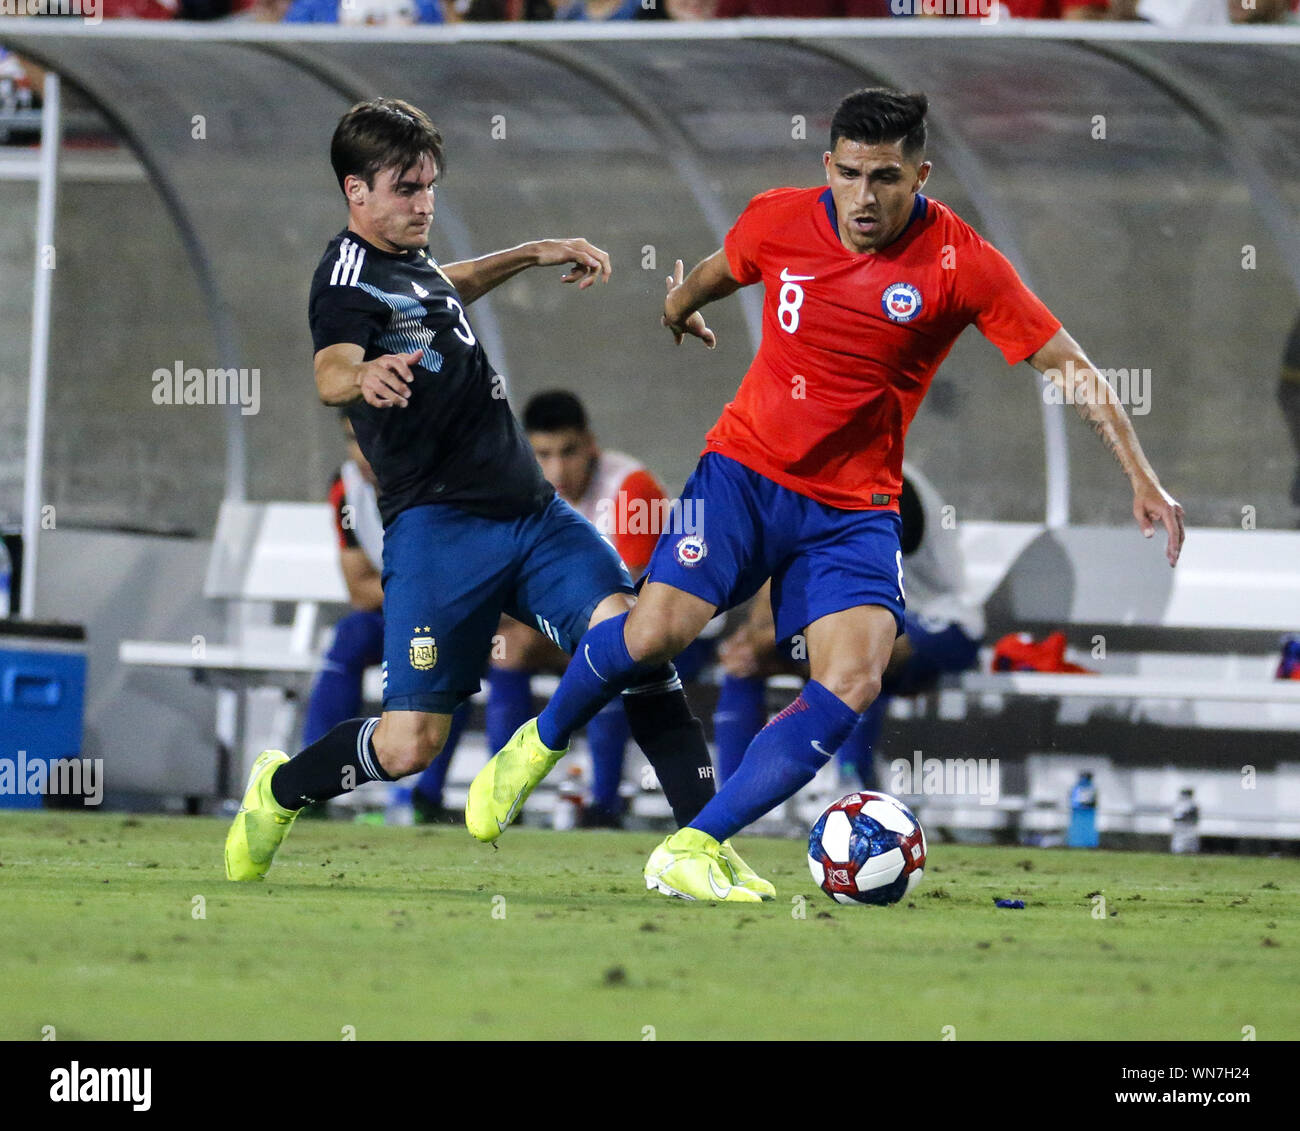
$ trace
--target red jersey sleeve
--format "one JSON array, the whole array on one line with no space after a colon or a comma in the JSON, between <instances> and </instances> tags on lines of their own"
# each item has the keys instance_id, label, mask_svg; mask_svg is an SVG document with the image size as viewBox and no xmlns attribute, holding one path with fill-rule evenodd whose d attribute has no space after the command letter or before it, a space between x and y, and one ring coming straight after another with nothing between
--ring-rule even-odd
<instances>
[{"instance_id":1,"label":"red jersey sleeve","mask_svg":"<svg viewBox=\"0 0 1300 1131\"><path fill-rule=\"evenodd\" d=\"M733 276L744 286L761 280L761 271L758 260L760 246L767 229L764 207L768 201L795 190L780 188L766 191L752 198L725 237L724 250Z\"/></svg>"},{"instance_id":2,"label":"red jersey sleeve","mask_svg":"<svg viewBox=\"0 0 1300 1131\"><path fill-rule=\"evenodd\" d=\"M620 486L615 495L619 502L612 540L618 553L634 578L638 577L648 565L658 539L658 523L651 518L661 513L660 501L668 498L662 486L649 471L642 469L630 473Z\"/></svg>"},{"instance_id":3,"label":"red jersey sleeve","mask_svg":"<svg viewBox=\"0 0 1300 1131\"><path fill-rule=\"evenodd\" d=\"M966 261L961 272L961 286L974 323L983 335L1000 350L1008 363L1014 365L1032 356L1061 328L1061 323L1046 306L1023 282L1014 268L1001 252L983 240L976 240L964 252Z\"/></svg>"},{"instance_id":4,"label":"red jersey sleeve","mask_svg":"<svg viewBox=\"0 0 1300 1131\"><path fill-rule=\"evenodd\" d=\"M334 521L335 530L341 550L356 547L359 543L353 530L346 527L344 523L344 509L346 502L345 488L341 474L336 473L330 487L329 497Z\"/></svg>"}]
</instances>

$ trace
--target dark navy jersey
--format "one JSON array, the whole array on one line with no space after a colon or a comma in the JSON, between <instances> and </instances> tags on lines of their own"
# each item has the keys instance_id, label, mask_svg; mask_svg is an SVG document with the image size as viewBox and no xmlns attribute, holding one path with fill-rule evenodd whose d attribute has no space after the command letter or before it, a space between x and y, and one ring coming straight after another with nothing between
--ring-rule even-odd
<instances>
[{"instance_id":1,"label":"dark navy jersey","mask_svg":"<svg viewBox=\"0 0 1300 1131\"><path fill-rule=\"evenodd\" d=\"M425 351L413 370L409 405L375 408L359 398L346 406L360 447L378 478L380 510L385 527L405 508L444 502L480 516L510 518L541 511L555 493L541 472L528 441L505 400L504 383L493 370L469 322L457 291L425 249L396 253L382 252L346 228L332 240L314 275L309 298L309 320L315 351L343 342L363 346L365 362L384 355Z\"/></svg>"}]
</instances>

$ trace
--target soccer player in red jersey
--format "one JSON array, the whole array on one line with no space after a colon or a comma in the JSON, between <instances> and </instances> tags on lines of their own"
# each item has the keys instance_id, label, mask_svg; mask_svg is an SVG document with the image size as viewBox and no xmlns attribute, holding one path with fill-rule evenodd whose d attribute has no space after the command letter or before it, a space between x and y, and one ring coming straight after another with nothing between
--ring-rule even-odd
<instances>
[{"instance_id":1,"label":"soccer player in red jersey","mask_svg":"<svg viewBox=\"0 0 1300 1131\"><path fill-rule=\"evenodd\" d=\"M536 721L536 742L552 750L634 674L681 651L716 613L751 597L770 575L777 639L804 634L812 678L797 699L754 738L735 773L696 817L656 849L644 869L648 888L689 898L749 901L753 894L719 855L718 844L797 792L833 754L876 695L902 620L905 601L898 514L904 436L933 376L960 332L972 322L1014 364L1025 360L1062 386L1120 463L1133 488L1133 514L1147 537L1164 524L1169 564L1175 564L1183 541L1182 508L1160 485L1114 392L1044 304L1025 286L1006 259L947 207L921 194L932 165L925 158L925 96L874 88L851 93L836 110L824 163L827 187L774 189L754 197L717 250L683 278L680 260L669 283L662 320L679 344L689 335L716 344L699 308L759 281L765 289L762 342L735 398L709 433L698 467L683 490L677 525L661 536L636 607L589 630L551 702ZM498 757L521 758L526 752L507 746Z\"/></svg>"}]
</instances>

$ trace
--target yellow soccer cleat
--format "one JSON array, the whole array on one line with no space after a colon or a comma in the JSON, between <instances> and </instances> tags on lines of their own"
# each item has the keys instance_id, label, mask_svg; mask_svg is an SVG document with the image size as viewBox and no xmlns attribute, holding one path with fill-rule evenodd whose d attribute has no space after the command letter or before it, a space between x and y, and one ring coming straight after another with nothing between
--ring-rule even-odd
<instances>
[{"instance_id":1,"label":"yellow soccer cleat","mask_svg":"<svg viewBox=\"0 0 1300 1131\"><path fill-rule=\"evenodd\" d=\"M276 802L270 790L271 779L276 769L289 760L286 753L276 750L262 751L253 765L245 794L227 836L225 846L225 863L227 879L233 881L246 881L264 878L281 843L287 834L299 811L285 809Z\"/></svg>"},{"instance_id":2,"label":"yellow soccer cleat","mask_svg":"<svg viewBox=\"0 0 1300 1131\"><path fill-rule=\"evenodd\" d=\"M665 895L689 900L755 903L762 902L759 894L734 881L729 867L720 854L721 846L708 834L687 826L665 839L652 853L645 867L644 874L647 890L656 890Z\"/></svg>"},{"instance_id":3,"label":"yellow soccer cleat","mask_svg":"<svg viewBox=\"0 0 1300 1131\"><path fill-rule=\"evenodd\" d=\"M735 882L760 896L764 901L775 899L776 890L773 884L753 871L740 856L729 839L721 842L718 854L729 867L735 878Z\"/></svg>"},{"instance_id":4,"label":"yellow soccer cleat","mask_svg":"<svg viewBox=\"0 0 1300 1131\"><path fill-rule=\"evenodd\" d=\"M477 775L470 786L465 807L465 823L471 834L478 840L489 843L495 841L515 819L531 792L567 752L568 747L558 751L551 750L542 744L537 732L536 719L532 719L519 728L508 742Z\"/></svg>"}]
</instances>

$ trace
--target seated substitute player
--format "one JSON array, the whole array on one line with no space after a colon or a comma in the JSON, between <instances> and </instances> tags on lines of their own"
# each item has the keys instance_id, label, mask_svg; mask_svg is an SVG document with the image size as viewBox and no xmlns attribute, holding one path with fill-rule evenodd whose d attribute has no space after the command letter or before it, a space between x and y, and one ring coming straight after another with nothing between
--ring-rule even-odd
<instances>
[{"instance_id":1,"label":"seated substitute player","mask_svg":"<svg viewBox=\"0 0 1300 1131\"><path fill-rule=\"evenodd\" d=\"M425 113L407 103L383 98L357 104L342 117L331 142L331 164L348 205L348 227L333 238L313 277L309 301L317 390L325 404L347 405L359 445L377 476L384 533L384 709L382 717L347 719L291 760L281 751L262 752L224 846L227 877L233 880L262 879L299 811L309 803L341 795L367 780L391 781L427 767L446 742L453 711L478 688L502 611L536 625L570 651L589 626L632 607L633 582L612 547L547 484L465 313L465 305L530 266L573 265L561 279L584 288L610 275L609 256L583 239L543 240L441 268L427 252L436 178L443 163L442 138ZM645 752L679 821L690 821L714 793L709 750L670 662L644 668L624 683L631 731ZM730 878L758 899L772 889L725 846ZM514 816L531 790L522 787L501 801L499 832ZM553 763L531 775L538 781Z\"/></svg>"},{"instance_id":2,"label":"seated substitute player","mask_svg":"<svg viewBox=\"0 0 1300 1131\"><path fill-rule=\"evenodd\" d=\"M521 413L524 429L544 476L560 495L610 541L635 580L641 576L649 562L670 498L651 472L631 455L601 448L591 430L585 408L578 397L568 390L550 390L532 396ZM488 671L487 736L490 750L498 750L531 715L531 675L546 670L562 673L569 658L548 638L514 619L504 618L500 627L503 647L494 656ZM621 822L620 787L626 743L629 736L627 716L617 696L588 722L586 731L593 769L592 794L579 819L584 827L618 827Z\"/></svg>"},{"instance_id":3,"label":"seated substitute player","mask_svg":"<svg viewBox=\"0 0 1300 1131\"><path fill-rule=\"evenodd\" d=\"M925 95L870 88L850 94L836 109L823 162L827 187L773 189L754 197L717 250L683 278L680 260L669 280L662 321L679 344L687 334L716 345L699 308L760 280L765 291L761 345L733 401L726 406L682 495L703 529L664 531L635 609L595 624L578 644L587 664L571 664L546 709L486 766L470 790L469 822L480 829L504 816L498 799L534 785L532 774L563 751L573 730L646 668L678 653L720 609L735 607L770 579L777 636L805 635L812 678L797 699L757 734L736 772L697 816L655 850L644 867L647 887L689 898L749 901L756 897L741 886L728 890L717 845L795 793L828 761L876 696L905 613L898 507L904 435L937 368L964 327L974 323L1013 365L1025 359L1062 387L1120 463L1133 489L1133 515L1147 537L1163 522L1169 563L1176 563L1183 539L1181 507L1162 488L1118 399L1078 345L1002 256L946 206L921 194L932 165L925 158Z\"/></svg>"},{"instance_id":4,"label":"seated substitute player","mask_svg":"<svg viewBox=\"0 0 1300 1131\"><path fill-rule=\"evenodd\" d=\"M857 777L861 788L875 789L873 755L891 697L918 695L933 688L943 673L964 671L975 665L984 629L983 610L964 599L965 577L964 559L955 529L944 529L942 497L918 469L904 461L899 502L901 525L900 541L907 582L905 629L894 641L879 695L861 716L838 750L838 763ZM746 622L718 649L724 676L714 716L717 773L720 786L733 774L766 718L766 676L787 671L808 677L801 641L795 649L788 640L777 644L768 585L753 600Z\"/></svg>"}]
</instances>

